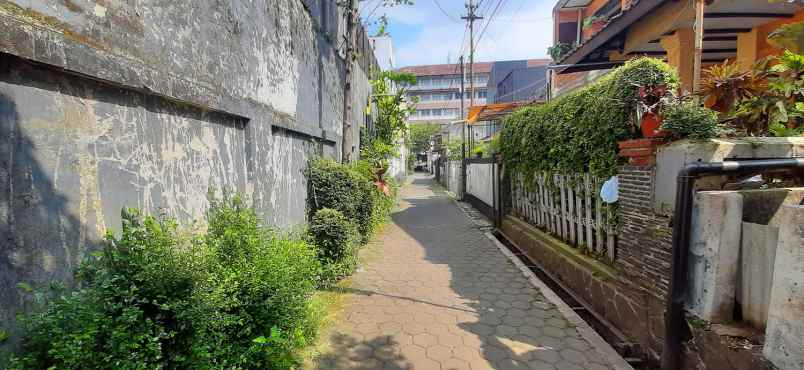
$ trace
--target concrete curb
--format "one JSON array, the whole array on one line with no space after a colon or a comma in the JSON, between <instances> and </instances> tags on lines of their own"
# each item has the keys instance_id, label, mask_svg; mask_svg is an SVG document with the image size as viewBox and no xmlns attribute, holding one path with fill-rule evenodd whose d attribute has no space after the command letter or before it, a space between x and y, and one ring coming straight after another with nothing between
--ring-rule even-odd
<instances>
[{"instance_id":1,"label":"concrete curb","mask_svg":"<svg viewBox=\"0 0 804 370\"><path fill-rule=\"evenodd\" d=\"M625 361L603 338L570 307L551 289L542 281L528 268L506 247L501 243L489 232L485 232L484 235L495 244L500 251L513 263L514 263L533 286L540 290L547 300L554 304L562 315L575 326L581 336L610 364L617 370L634 370L632 366Z\"/></svg>"}]
</instances>

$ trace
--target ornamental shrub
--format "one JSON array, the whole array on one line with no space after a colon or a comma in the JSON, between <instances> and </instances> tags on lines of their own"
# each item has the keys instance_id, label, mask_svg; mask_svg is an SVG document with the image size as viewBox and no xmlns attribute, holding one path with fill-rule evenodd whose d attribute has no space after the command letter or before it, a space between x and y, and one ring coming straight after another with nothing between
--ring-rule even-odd
<instances>
[{"instance_id":1,"label":"ornamental shrub","mask_svg":"<svg viewBox=\"0 0 804 370\"><path fill-rule=\"evenodd\" d=\"M201 242L206 250L209 275L199 285L195 300L199 307L193 320L199 327L193 350L202 365L214 368L258 368L287 369L297 364L295 351L304 346L315 334L310 308L310 300L315 288L320 269L315 250L301 239L284 236L262 226L254 210L237 197L212 202L208 212L209 229Z\"/></svg>"},{"instance_id":2,"label":"ornamental shrub","mask_svg":"<svg viewBox=\"0 0 804 370\"><path fill-rule=\"evenodd\" d=\"M310 223L308 230L312 244L315 245L318 258L322 266L322 285L327 285L353 273L357 263L357 257L356 253L358 238L356 226L339 211L333 209L325 208L317 211Z\"/></svg>"},{"instance_id":3,"label":"ornamental shrub","mask_svg":"<svg viewBox=\"0 0 804 370\"><path fill-rule=\"evenodd\" d=\"M314 250L301 240L281 236L260 226L255 213L236 196L212 203L209 212L209 228L206 234L182 236L174 220L140 216L136 210L124 211L121 237L108 234L103 248L82 264L77 273L79 289L69 293L58 291L35 295L42 308L24 319L25 335L23 339L21 356L12 360L11 367L19 369L39 368L204 369L216 368L247 369L256 368L289 369L298 363L295 354L314 334L309 302L320 269Z\"/></svg>"},{"instance_id":4,"label":"ornamental shrub","mask_svg":"<svg viewBox=\"0 0 804 370\"><path fill-rule=\"evenodd\" d=\"M716 112L707 108L699 106L692 102L686 102L678 104L667 105L663 111L663 117L661 129L669 132L674 139L687 138L700 140L714 137L718 135L720 131Z\"/></svg>"},{"instance_id":5,"label":"ornamental shrub","mask_svg":"<svg viewBox=\"0 0 804 370\"><path fill-rule=\"evenodd\" d=\"M501 135L500 148L507 167L528 177L542 171L564 173L590 172L597 177L608 177L616 174L617 158L617 141L636 137L633 114L639 101L638 91L641 86L649 88L663 86L672 91L677 89L679 81L674 69L664 62L649 58L640 58L628 62L623 66L614 70L591 85L540 106L524 108L505 118Z\"/></svg>"},{"instance_id":6,"label":"ornamental shrub","mask_svg":"<svg viewBox=\"0 0 804 370\"><path fill-rule=\"evenodd\" d=\"M358 161L350 165L341 164L328 159L322 159L311 160L307 169L308 190L307 205L308 219L312 220L316 212L321 209L329 208L338 210L348 219L355 223L360 236L361 242L367 242L371 235L386 218L394 203L395 185L392 180L385 180L392 189L391 196L387 196L380 192L373 183L372 166L368 161Z\"/></svg>"},{"instance_id":7,"label":"ornamental shrub","mask_svg":"<svg viewBox=\"0 0 804 370\"><path fill-rule=\"evenodd\" d=\"M341 164L329 159L315 159L310 162L307 169L308 189L307 203L308 219L312 218L318 210L325 208L337 209L347 218L355 222L362 239L366 240L372 229L371 218L374 199L371 195L372 185L370 181L350 166Z\"/></svg>"}]
</instances>

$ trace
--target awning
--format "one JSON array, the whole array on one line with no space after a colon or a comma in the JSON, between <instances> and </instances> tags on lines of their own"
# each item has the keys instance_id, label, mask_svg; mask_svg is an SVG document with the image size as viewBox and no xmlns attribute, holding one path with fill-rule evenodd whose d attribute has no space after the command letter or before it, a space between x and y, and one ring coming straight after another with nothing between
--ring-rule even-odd
<instances>
[{"instance_id":1,"label":"awning","mask_svg":"<svg viewBox=\"0 0 804 370\"><path fill-rule=\"evenodd\" d=\"M497 120L517 110L522 107L529 105L541 104L541 101L534 101L530 102L522 102L500 103L474 106L469 109L467 121L471 125L476 122Z\"/></svg>"}]
</instances>

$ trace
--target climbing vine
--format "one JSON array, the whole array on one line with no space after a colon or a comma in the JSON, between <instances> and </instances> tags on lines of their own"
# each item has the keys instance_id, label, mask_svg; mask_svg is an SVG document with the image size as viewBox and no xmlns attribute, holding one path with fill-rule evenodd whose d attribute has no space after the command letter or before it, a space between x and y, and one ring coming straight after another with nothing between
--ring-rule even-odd
<instances>
[{"instance_id":1,"label":"climbing vine","mask_svg":"<svg viewBox=\"0 0 804 370\"><path fill-rule=\"evenodd\" d=\"M524 108L507 117L504 121L500 144L500 149L507 167L514 172L523 173L529 180L536 172L569 173L589 172L594 176L605 178L616 174L617 160L617 141L629 139L637 137L634 122L640 87L649 89L661 86L673 91L677 89L679 80L673 68L664 62L649 58L640 58L628 62L585 88L540 106Z\"/></svg>"}]
</instances>

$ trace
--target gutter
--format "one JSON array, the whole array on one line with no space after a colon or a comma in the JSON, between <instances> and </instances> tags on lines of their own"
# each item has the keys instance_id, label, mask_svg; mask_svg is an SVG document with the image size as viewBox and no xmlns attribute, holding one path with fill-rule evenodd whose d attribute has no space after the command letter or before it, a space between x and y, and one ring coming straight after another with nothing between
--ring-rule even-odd
<instances>
[{"instance_id":1,"label":"gutter","mask_svg":"<svg viewBox=\"0 0 804 370\"><path fill-rule=\"evenodd\" d=\"M728 173L795 168L804 169L804 158L790 158L783 159L746 160L702 163L698 162L689 164L680 170L677 177L677 186L675 210L673 220L672 271L669 291L666 303L665 324L665 338L661 366L661 370L680 370L681 345L685 324L684 308L688 282L688 259L691 235L690 234L695 180L703 176Z\"/></svg>"}]
</instances>

